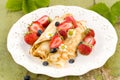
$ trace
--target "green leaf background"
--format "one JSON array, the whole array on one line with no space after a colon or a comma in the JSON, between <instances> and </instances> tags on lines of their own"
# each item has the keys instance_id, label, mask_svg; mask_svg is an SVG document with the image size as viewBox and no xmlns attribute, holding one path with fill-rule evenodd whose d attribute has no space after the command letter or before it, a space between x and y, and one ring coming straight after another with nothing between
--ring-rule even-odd
<instances>
[{"instance_id":1,"label":"green leaf background","mask_svg":"<svg viewBox=\"0 0 120 80\"><path fill-rule=\"evenodd\" d=\"M120 16L120 1L116 2L111 8L111 11L114 15L119 16Z\"/></svg>"},{"instance_id":2,"label":"green leaf background","mask_svg":"<svg viewBox=\"0 0 120 80\"><path fill-rule=\"evenodd\" d=\"M118 21L118 17L120 16L120 1L119 1L117 2L113 5L112 6L111 8L107 8L109 7L104 3L100 3L96 4L90 8L92 10L98 13L109 20L114 26L117 22Z\"/></svg>"},{"instance_id":3,"label":"green leaf background","mask_svg":"<svg viewBox=\"0 0 120 80\"><path fill-rule=\"evenodd\" d=\"M24 13L28 13L32 11L37 9L37 6L35 4L35 0L23 0L22 9Z\"/></svg>"},{"instance_id":4,"label":"green leaf background","mask_svg":"<svg viewBox=\"0 0 120 80\"><path fill-rule=\"evenodd\" d=\"M11 11L15 11L22 10L25 14L37 9L42 7L46 7L49 6L50 2L50 0L7 0L6 7L7 9Z\"/></svg>"},{"instance_id":5,"label":"green leaf background","mask_svg":"<svg viewBox=\"0 0 120 80\"><path fill-rule=\"evenodd\" d=\"M24 0L8 0L6 4L6 8L11 11L15 11L22 10L22 1Z\"/></svg>"},{"instance_id":6,"label":"green leaf background","mask_svg":"<svg viewBox=\"0 0 120 80\"><path fill-rule=\"evenodd\" d=\"M108 18L110 13L109 9L106 5L105 3L99 3L95 5L90 8L92 10L98 13L107 18Z\"/></svg>"},{"instance_id":7,"label":"green leaf background","mask_svg":"<svg viewBox=\"0 0 120 80\"><path fill-rule=\"evenodd\" d=\"M39 7L44 7L49 6L50 0L35 0L35 2L38 8Z\"/></svg>"}]
</instances>

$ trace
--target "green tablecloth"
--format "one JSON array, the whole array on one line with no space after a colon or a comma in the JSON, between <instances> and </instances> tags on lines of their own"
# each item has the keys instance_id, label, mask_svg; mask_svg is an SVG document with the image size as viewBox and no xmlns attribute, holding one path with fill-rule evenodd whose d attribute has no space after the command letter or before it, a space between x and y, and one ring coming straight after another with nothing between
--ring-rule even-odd
<instances>
[{"instance_id":1,"label":"green tablecloth","mask_svg":"<svg viewBox=\"0 0 120 80\"><path fill-rule=\"evenodd\" d=\"M120 46L120 39L118 42L117 48L115 53L107 62L104 66L98 69L93 70L81 76L72 77L74 76L72 76L60 78L57 79L53 78L43 75L39 75L28 72L24 67L20 66L14 62L13 58L12 58L7 49L7 45L6 47L7 41L7 37L9 30L14 23L21 17L24 15L21 11L17 12L10 12L5 9L5 6L6 0L0 0L0 80L23 80L23 78L26 74L30 75L32 79L30 80L120 80L120 58L120 50L119 52ZM115 2L120 0L51 0L50 6L53 5L61 4L64 5L73 5L80 6L86 8L87 8L95 3L99 2L103 2L107 4L109 6L110 6ZM120 37L120 24L118 24L115 28L118 34L118 37Z\"/></svg>"}]
</instances>

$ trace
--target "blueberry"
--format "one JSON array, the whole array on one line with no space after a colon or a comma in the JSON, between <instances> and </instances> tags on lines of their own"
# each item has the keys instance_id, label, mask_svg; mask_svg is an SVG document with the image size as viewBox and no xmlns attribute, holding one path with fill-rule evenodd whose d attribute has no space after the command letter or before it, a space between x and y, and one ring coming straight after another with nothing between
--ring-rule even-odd
<instances>
[{"instance_id":1,"label":"blueberry","mask_svg":"<svg viewBox=\"0 0 120 80\"><path fill-rule=\"evenodd\" d=\"M59 26L59 24L61 23L57 22L56 21L55 26Z\"/></svg>"},{"instance_id":2,"label":"blueberry","mask_svg":"<svg viewBox=\"0 0 120 80\"><path fill-rule=\"evenodd\" d=\"M76 61L74 59L70 59L69 62L70 63L74 63Z\"/></svg>"},{"instance_id":3,"label":"blueberry","mask_svg":"<svg viewBox=\"0 0 120 80\"><path fill-rule=\"evenodd\" d=\"M39 30L38 29L37 36L39 36L43 33L41 32L43 31Z\"/></svg>"},{"instance_id":4,"label":"blueberry","mask_svg":"<svg viewBox=\"0 0 120 80\"><path fill-rule=\"evenodd\" d=\"M45 66L49 65L50 64L46 61L44 61L43 64Z\"/></svg>"},{"instance_id":5,"label":"blueberry","mask_svg":"<svg viewBox=\"0 0 120 80\"><path fill-rule=\"evenodd\" d=\"M57 52L57 48L52 48L50 51L50 53L53 53Z\"/></svg>"},{"instance_id":6,"label":"blueberry","mask_svg":"<svg viewBox=\"0 0 120 80\"><path fill-rule=\"evenodd\" d=\"M28 75L27 74L24 78L24 80L30 80L30 76Z\"/></svg>"}]
</instances>

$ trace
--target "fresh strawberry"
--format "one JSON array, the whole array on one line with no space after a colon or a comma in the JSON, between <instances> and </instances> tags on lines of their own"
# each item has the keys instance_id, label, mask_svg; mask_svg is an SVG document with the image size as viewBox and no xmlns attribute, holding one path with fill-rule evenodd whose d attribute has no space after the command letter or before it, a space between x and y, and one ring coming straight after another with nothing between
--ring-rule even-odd
<instances>
[{"instance_id":1,"label":"fresh strawberry","mask_svg":"<svg viewBox=\"0 0 120 80\"><path fill-rule=\"evenodd\" d=\"M39 19L37 21L45 28L49 25L50 21L50 20L49 16L45 15L43 16Z\"/></svg>"},{"instance_id":2,"label":"fresh strawberry","mask_svg":"<svg viewBox=\"0 0 120 80\"><path fill-rule=\"evenodd\" d=\"M96 39L95 41L94 37L90 36L86 36L83 40L84 42L90 45L93 45L93 47L96 43Z\"/></svg>"},{"instance_id":3,"label":"fresh strawberry","mask_svg":"<svg viewBox=\"0 0 120 80\"><path fill-rule=\"evenodd\" d=\"M61 36L63 36L65 38L67 36L67 32L68 30L73 28L73 24L71 22L65 21L60 24L59 25L58 27L57 25L57 29Z\"/></svg>"},{"instance_id":4,"label":"fresh strawberry","mask_svg":"<svg viewBox=\"0 0 120 80\"><path fill-rule=\"evenodd\" d=\"M55 34L52 38L50 42L50 48L58 48L63 42L61 38L58 34Z\"/></svg>"},{"instance_id":5,"label":"fresh strawberry","mask_svg":"<svg viewBox=\"0 0 120 80\"><path fill-rule=\"evenodd\" d=\"M64 39L68 38L67 37L67 33L63 30L60 30L59 33L62 37L63 36Z\"/></svg>"},{"instance_id":6,"label":"fresh strawberry","mask_svg":"<svg viewBox=\"0 0 120 80\"><path fill-rule=\"evenodd\" d=\"M43 32L44 31L44 27L37 21L36 21L32 23L28 28L29 31L36 32L37 34L38 30L41 30Z\"/></svg>"},{"instance_id":7,"label":"fresh strawberry","mask_svg":"<svg viewBox=\"0 0 120 80\"><path fill-rule=\"evenodd\" d=\"M61 23L57 28L58 32L60 30L62 30L66 32L70 29L73 28L73 24L71 22L65 21Z\"/></svg>"},{"instance_id":8,"label":"fresh strawberry","mask_svg":"<svg viewBox=\"0 0 120 80\"><path fill-rule=\"evenodd\" d=\"M77 23L73 16L68 16L64 19L67 21L73 22L72 23L74 26L75 29L77 27Z\"/></svg>"},{"instance_id":9,"label":"fresh strawberry","mask_svg":"<svg viewBox=\"0 0 120 80\"><path fill-rule=\"evenodd\" d=\"M84 55L89 55L91 53L92 49L92 48L84 44L80 44L78 47L79 52Z\"/></svg>"},{"instance_id":10,"label":"fresh strawberry","mask_svg":"<svg viewBox=\"0 0 120 80\"><path fill-rule=\"evenodd\" d=\"M85 35L88 36L93 36L94 38L95 34L95 33L93 29L89 28L88 27L85 31Z\"/></svg>"},{"instance_id":11,"label":"fresh strawberry","mask_svg":"<svg viewBox=\"0 0 120 80\"><path fill-rule=\"evenodd\" d=\"M37 34L34 32L30 33L32 32L28 33L24 36L24 38L25 42L30 45L34 45L33 44L38 38Z\"/></svg>"}]
</instances>

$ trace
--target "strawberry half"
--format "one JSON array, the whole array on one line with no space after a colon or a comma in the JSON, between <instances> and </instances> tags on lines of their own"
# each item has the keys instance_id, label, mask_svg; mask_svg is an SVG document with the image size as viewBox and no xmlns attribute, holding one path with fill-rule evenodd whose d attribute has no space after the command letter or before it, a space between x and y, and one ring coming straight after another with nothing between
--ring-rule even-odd
<instances>
[{"instance_id":1,"label":"strawberry half","mask_svg":"<svg viewBox=\"0 0 120 80\"><path fill-rule=\"evenodd\" d=\"M64 30L60 30L59 33L65 40L67 38L67 34Z\"/></svg>"},{"instance_id":2,"label":"strawberry half","mask_svg":"<svg viewBox=\"0 0 120 80\"><path fill-rule=\"evenodd\" d=\"M67 36L67 32L68 30L73 28L73 24L71 22L65 21L61 23L57 28L57 29L61 36L63 36L65 39Z\"/></svg>"},{"instance_id":3,"label":"strawberry half","mask_svg":"<svg viewBox=\"0 0 120 80\"><path fill-rule=\"evenodd\" d=\"M94 37L95 35L95 33L93 29L89 28L88 27L85 31L85 35L87 36L91 36Z\"/></svg>"},{"instance_id":4,"label":"strawberry half","mask_svg":"<svg viewBox=\"0 0 120 80\"><path fill-rule=\"evenodd\" d=\"M79 52L84 55L89 55L91 53L92 49L92 48L84 44L80 44L78 47Z\"/></svg>"},{"instance_id":5,"label":"strawberry half","mask_svg":"<svg viewBox=\"0 0 120 80\"><path fill-rule=\"evenodd\" d=\"M36 32L37 34L38 30L41 30L43 32L44 31L44 27L37 21L36 21L32 23L28 28L29 31Z\"/></svg>"},{"instance_id":6,"label":"strawberry half","mask_svg":"<svg viewBox=\"0 0 120 80\"><path fill-rule=\"evenodd\" d=\"M58 48L63 42L61 38L58 34L55 34L52 38L50 42L50 48Z\"/></svg>"},{"instance_id":7,"label":"strawberry half","mask_svg":"<svg viewBox=\"0 0 120 80\"><path fill-rule=\"evenodd\" d=\"M50 21L50 20L49 16L45 15L43 16L39 19L37 21L45 28L49 25Z\"/></svg>"},{"instance_id":8,"label":"strawberry half","mask_svg":"<svg viewBox=\"0 0 120 80\"><path fill-rule=\"evenodd\" d=\"M72 23L74 26L75 29L77 27L77 23L73 16L68 16L64 19L67 21L73 22Z\"/></svg>"},{"instance_id":9,"label":"strawberry half","mask_svg":"<svg viewBox=\"0 0 120 80\"><path fill-rule=\"evenodd\" d=\"M96 39L95 41L94 37L90 36L86 36L83 40L84 42L90 45L93 45L93 47L96 43Z\"/></svg>"},{"instance_id":10,"label":"strawberry half","mask_svg":"<svg viewBox=\"0 0 120 80\"><path fill-rule=\"evenodd\" d=\"M58 32L60 30L62 30L66 32L70 29L73 28L73 24L71 22L65 21L61 23L57 28Z\"/></svg>"},{"instance_id":11,"label":"strawberry half","mask_svg":"<svg viewBox=\"0 0 120 80\"><path fill-rule=\"evenodd\" d=\"M37 34L34 32L30 33L28 33L24 36L24 40L27 44L31 45L35 44L34 43L38 38Z\"/></svg>"}]
</instances>

